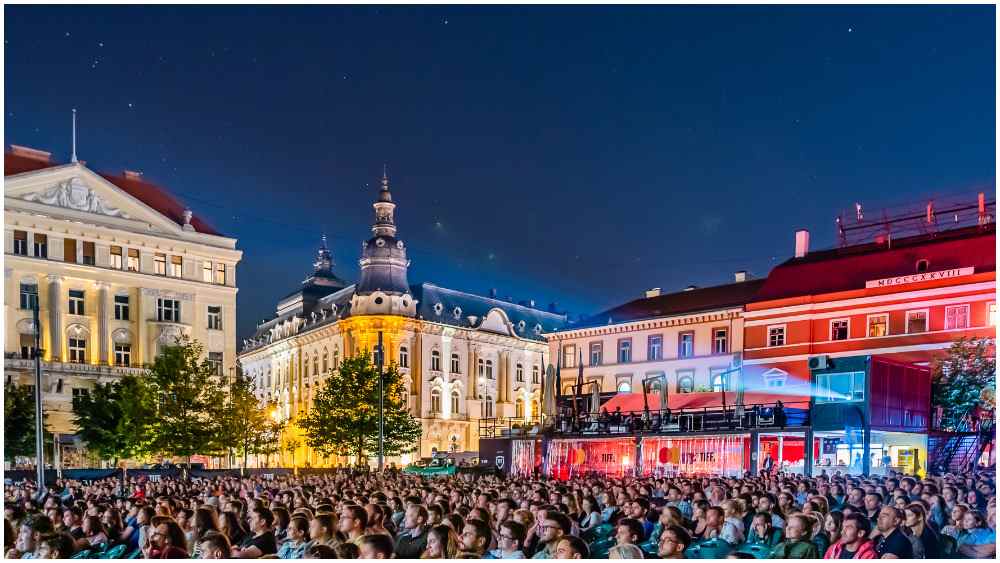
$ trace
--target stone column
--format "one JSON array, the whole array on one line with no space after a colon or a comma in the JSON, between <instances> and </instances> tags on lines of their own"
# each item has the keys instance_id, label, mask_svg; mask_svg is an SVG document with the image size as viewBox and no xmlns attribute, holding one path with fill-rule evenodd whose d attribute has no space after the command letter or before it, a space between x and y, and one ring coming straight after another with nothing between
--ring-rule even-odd
<instances>
[{"instance_id":1,"label":"stone column","mask_svg":"<svg viewBox=\"0 0 1000 563\"><path fill-rule=\"evenodd\" d=\"M62 282L64 277L57 275L48 275L49 287L49 301L48 305L49 311L49 330L50 340L49 344L50 350L50 361L57 362L63 361L62 353L63 343L62 333L63 331L61 315L63 299Z\"/></svg>"},{"instance_id":2,"label":"stone column","mask_svg":"<svg viewBox=\"0 0 1000 563\"><path fill-rule=\"evenodd\" d=\"M108 301L109 295L109 284L104 282L98 282L95 284L98 291L98 308L97 312L98 318L99 362L102 365L109 365L109 305Z\"/></svg>"},{"instance_id":3,"label":"stone column","mask_svg":"<svg viewBox=\"0 0 1000 563\"><path fill-rule=\"evenodd\" d=\"M422 417L422 370L423 366L422 345L422 333L418 330L413 334L412 352L410 364L411 384L411 394L413 398L413 407L412 412L415 417Z\"/></svg>"},{"instance_id":4,"label":"stone column","mask_svg":"<svg viewBox=\"0 0 1000 563\"><path fill-rule=\"evenodd\" d=\"M132 360L134 364L143 365L148 363L152 363L152 355L147 350L149 340L147 332L147 321L144 309L144 288L139 287L134 291L135 301L135 306L130 308L131 323L134 323L136 337L136 341L133 343L134 347Z\"/></svg>"},{"instance_id":5,"label":"stone column","mask_svg":"<svg viewBox=\"0 0 1000 563\"><path fill-rule=\"evenodd\" d=\"M476 398L477 376L477 364L478 352L475 346L470 344L469 347L468 359L469 359L468 365L467 392L466 396L467 400L473 400Z\"/></svg>"},{"instance_id":6,"label":"stone column","mask_svg":"<svg viewBox=\"0 0 1000 563\"><path fill-rule=\"evenodd\" d=\"M498 382L498 403L505 403L509 402L508 383L509 385L509 359L510 355L509 351L501 351L498 356L500 375Z\"/></svg>"}]
</instances>

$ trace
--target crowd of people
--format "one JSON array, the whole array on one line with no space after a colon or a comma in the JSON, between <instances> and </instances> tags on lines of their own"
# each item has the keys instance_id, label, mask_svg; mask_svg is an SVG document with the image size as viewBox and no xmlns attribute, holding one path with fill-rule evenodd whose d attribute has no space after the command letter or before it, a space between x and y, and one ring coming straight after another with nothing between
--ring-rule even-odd
<instances>
[{"instance_id":1,"label":"crowd of people","mask_svg":"<svg viewBox=\"0 0 1000 563\"><path fill-rule=\"evenodd\" d=\"M835 474L809 478L783 473L733 478L687 476L638 478L580 477L566 481L462 475L431 478L388 472L384 474L342 470L319 474L150 480L146 477L112 478L90 482L60 481L40 492L31 481L5 484L5 553L8 558L230 558L408 558L551 559L598 558L816 558L839 559L906 558L995 558L995 471L919 479L905 476L858 477Z\"/></svg>"}]
</instances>

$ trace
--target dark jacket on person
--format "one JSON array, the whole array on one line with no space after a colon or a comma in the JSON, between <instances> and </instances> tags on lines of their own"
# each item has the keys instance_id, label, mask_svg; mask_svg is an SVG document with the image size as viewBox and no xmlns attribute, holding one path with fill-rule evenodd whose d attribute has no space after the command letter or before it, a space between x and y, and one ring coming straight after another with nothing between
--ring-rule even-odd
<instances>
[{"instance_id":1,"label":"dark jacket on person","mask_svg":"<svg viewBox=\"0 0 1000 563\"><path fill-rule=\"evenodd\" d=\"M408 530L400 533L395 542L394 550L397 558L414 559L419 559L426 548L428 532L426 526L420 534L415 536Z\"/></svg>"}]
</instances>

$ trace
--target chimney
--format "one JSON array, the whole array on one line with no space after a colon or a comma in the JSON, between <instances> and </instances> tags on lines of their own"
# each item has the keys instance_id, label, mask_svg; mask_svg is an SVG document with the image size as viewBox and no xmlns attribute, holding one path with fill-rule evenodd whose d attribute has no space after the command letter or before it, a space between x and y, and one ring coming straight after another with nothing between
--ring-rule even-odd
<instances>
[{"instance_id":1,"label":"chimney","mask_svg":"<svg viewBox=\"0 0 1000 563\"><path fill-rule=\"evenodd\" d=\"M745 282L752 278L751 277L746 270L742 270L735 272L734 276L735 282Z\"/></svg>"},{"instance_id":2,"label":"chimney","mask_svg":"<svg viewBox=\"0 0 1000 563\"><path fill-rule=\"evenodd\" d=\"M535 306L535 301L532 299L531 298L528 302L528 306L532 308L536 307Z\"/></svg>"},{"instance_id":3,"label":"chimney","mask_svg":"<svg viewBox=\"0 0 1000 563\"><path fill-rule=\"evenodd\" d=\"M142 172L129 170L124 170L123 173L125 178L131 180L141 180L142 176Z\"/></svg>"},{"instance_id":4,"label":"chimney","mask_svg":"<svg viewBox=\"0 0 1000 563\"><path fill-rule=\"evenodd\" d=\"M11 144L10 147L10 154L27 158L43 162L51 162L51 154L52 153L28 147Z\"/></svg>"},{"instance_id":5,"label":"chimney","mask_svg":"<svg viewBox=\"0 0 1000 563\"><path fill-rule=\"evenodd\" d=\"M697 286L693 285L688 285L690 286L685 287L683 291L691 291L697 289Z\"/></svg>"},{"instance_id":6,"label":"chimney","mask_svg":"<svg viewBox=\"0 0 1000 563\"><path fill-rule=\"evenodd\" d=\"M796 231L795 236L795 258L802 258L808 253L809 247L809 231L804 229Z\"/></svg>"},{"instance_id":7,"label":"chimney","mask_svg":"<svg viewBox=\"0 0 1000 563\"><path fill-rule=\"evenodd\" d=\"M557 311L558 306L557 302L551 302L548 306L548 311L551 313L556 313Z\"/></svg>"},{"instance_id":8,"label":"chimney","mask_svg":"<svg viewBox=\"0 0 1000 563\"><path fill-rule=\"evenodd\" d=\"M661 288L657 287L658 288L653 288L646 291L645 292L645 297L647 298L651 298L659 296L662 294Z\"/></svg>"},{"instance_id":9,"label":"chimney","mask_svg":"<svg viewBox=\"0 0 1000 563\"><path fill-rule=\"evenodd\" d=\"M496 299L497 295L497 289L495 288L491 288L489 292L489 294L490 298L495 299Z\"/></svg>"}]
</instances>

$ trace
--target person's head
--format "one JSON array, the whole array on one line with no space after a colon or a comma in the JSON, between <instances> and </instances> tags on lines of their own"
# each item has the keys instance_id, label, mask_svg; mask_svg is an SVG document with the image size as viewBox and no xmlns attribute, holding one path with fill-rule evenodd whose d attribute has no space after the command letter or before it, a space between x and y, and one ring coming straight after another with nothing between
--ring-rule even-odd
<instances>
[{"instance_id":1,"label":"person's head","mask_svg":"<svg viewBox=\"0 0 1000 563\"><path fill-rule=\"evenodd\" d=\"M304 541L308 539L308 534L310 523L306 517L301 515L296 515L290 519L287 528L287 537L294 541Z\"/></svg>"},{"instance_id":2,"label":"person's head","mask_svg":"<svg viewBox=\"0 0 1000 563\"><path fill-rule=\"evenodd\" d=\"M588 559L590 554L588 544L578 536L568 535L561 538L556 548L555 559Z\"/></svg>"},{"instance_id":3,"label":"person's head","mask_svg":"<svg viewBox=\"0 0 1000 563\"><path fill-rule=\"evenodd\" d=\"M176 521L171 518L165 518L156 525L153 532L150 536L150 542L157 548L163 549L169 546L177 547L182 549L186 549L186 541L185 534Z\"/></svg>"},{"instance_id":4,"label":"person's head","mask_svg":"<svg viewBox=\"0 0 1000 563\"><path fill-rule=\"evenodd\" d=\"M363 507L356 505L347 505L341 509L338 531L345 534L352 534L356 535L361 534L368 525L368 514Z\"/></svg>"},{"instance_id":5,"label":"person's head","mask_svg":"<svg viewBox=\"0 0 1000 563\"><path fill-rule=\"evenodd\" d=\"M985 520L979 512L975 510L967 510L964 515L961 522L961 528L967 531L979 528L985 528L986 524Z\"/></svg>"},{"instance_id":6,"label":"person's head","mask_svg":"<svg viewBox=\"0 0 1000 563\"><path fill-rule=\"evenodd\" d=\"M62 515L63 519L63 526L67 529L73 529L81 525L83 515L83 511L77 506L71 506L64 510Z\"/></svg>"},{"instance_id":7,"label":"person's head","mask_svg":"<svg viewBox=\"0 0 1000 563\"><path fill-rule=\"evenodd\" d=\"M664 558L681 556L686 548L690 546L692 541L691 537L688 531L681 526L674 525L665 529L661 535L658 548L658 554Z\"/></svg>"},{"instance_id":8,"label":"person's head","mask_svg":"<svg viewBox=\"0 0 1000 563\"><path fill-rule=\"evenodd\" d=\"M923 504L916 502L905 505L904 512L904 524L912 530L917 529L922 529L922 526L926 525L927 519L927 512Z\"/></svg>"},{"instance_id":9,"label":"person's head","mask_svg":"<svg viewBox=\"0 0 1000 563\"><path fill-rule=\"evenodd\" d=\"M514 552L522 549L527 531L525 527L516 521L508 520L502 523L499 530L498 544L499 548L505 552Z\"/></svg>"},{"instance_id":10,"label":"person's head","mask_svg":"<svg viewBox=\"0 0 1000 563\"><path fill-rule=\"evenodd\" d=\"M309 536L313 539L323 541L330 539L336 531L337 527L336 519L334 513L325 512L321 512L314 515L309 524Z\"/></svg>"},{"instance_id":11,"label":"person's head","mask_svg":"<svg viewBox=\"0 0 1000 563\"><path fill-rule=\"evenodd\" d=\"M357 558L357 554L355 553L354 557L340 557L340 555L336 549L326 544L318 543L314 543L308 547L303 555L303 559L327 559L350 558ZM337 547L347 547L354 548L355 552L357 551L357 545L346 543Z\"/></svg>"},{"instance_id":12,"label":"person's head","mask_svg":"<svg viewBox=\"0 0 1000 563\"><path fill-rule=\"evenodd\" d=\"M548 544L557 540L561 537L570 533L572 524L568 517L560 512L553 510L545 510L539 524L539 538L543 543Z\"/></svg>"},{"instance_id":13,"label":"person's head","mask_svg":"<svg viewBox=\"0 0 1000 563\"><path fill-rule=\"evenodd\" d=\"M855 547L866 540L869 536L871 531L871 522L867 517L859 513L854 513L844 516L840 532L840 541L845 545Z\"/></svg>"},{"instance_id":14,"label":"person's head","mask_svg":"<svg viewBox=\"0 0 1000 563\"><path fill-rule=\"evenodd\" d=\"M250 529L254 534L264 533L271 529L274 521L274 515L272 511L266 508L260 507L255 507L248 512Z\"/></svg>"},{"instance_id":15,"label":"person's head","mask_svg":"<svg viewBox=\"0 0 1000 563\"><path fill-rule=\"evenodd\" d=\"M901 525L904 519L903 511L895 507L889 506L884 506L879 512L877 518L877 527L880 532L887 535Z\"/></svg>"},{"instance_id":16,"label":"person's head","mask_svg":"<svg viewBox=\"0 0 1000 563\"><path fill-rule=\"evenodd\" d=\"M843 512L836 510L829 512L826 516L823 523L823 529L832 539L839 535L842 527L844 516Z\"/></svg>"},{"instance_id":17,"label":"person's head","mask_svg":"<svg viewBox=\"0 0 1000 563\"><path fill-rule=\"evenodd\" d=\"M810 539L812 531L812 522L810 518L803 514L799 513L795 513L788 517L785 528L785 535L788 540L797 540L802 541Z\"/></svg>"},{"instance_id":18,"label":"person's head","mask_svg":"<svg viewBox=\"0 0 1000 563\"><path fill-rule=\"evenodd\" d=\"M478 519L471 518L465 521L460 538L460 547L461 551L483 554L490 544L491 536L491 531L487 523Z\"/></svg>"},{"instance_id":19,"label":"person's head","mask_svg":"<svg viewBox=\"0 0 1000 563\"><path fill-rule=\"evenodd\" d=\"M760 512L771 512L775 505L771 496L767 495L763 495L758 499L757 506L757 510Z\"/></svg>"},{"instance_id":20,"label":"person's head","mask_svg":"<svg viewBox=\"0 0 1000 563\"><path fill-rule=\"evenodd\" d=\"M633 544L619 544L614 546L608 551L608 559L643 559L643 554L640 548Z\"/></svg>"},{"instance_id":21,"label":"person's head","mask_svg":"<svg viewBox=\"0 0 1000 563\"><path fill-rule=\"evenodd\" d=\"M222 533L210 531L206 533L200 543L202 558L207 559L226 559L231 557L231 545L229 539Z\"/></svg>"},{"instance_id":22,"label":"person's head","mask_svg":"<svg viewBox=\"0 0 1000 563\"><path fill-rule=\"evenodd\" d=\"M760 538L767 539L773 531L772 523L773 525L772 514L764 512L759 512L755 514L751 523L751 530Z\"/></svg>"},{"instance_id":23,"label":"person's head","mask_svg":"<svg viewBox=\"0 0 1000 563\"><path fill-rule=\"evenodd\" d=\"M438 525L431 528L428 533L426 548L424 555L425 558L455 558L458 552L460 540L458 534L450 526L444 525Z\"/></svg>"},{"instance_id":24,"label":"person's head","mask_svg":"<svg viewBox=\"0 0 1000 563\"><path fill-rule=\"evenodd\" d=\"M82 530L86 536L93 536L103 532L103 525L100 516L91 516L89 515L84 517L83 521Z\"/></svg>"},{"instance_id":25,"label":"person's head","mask_svg":"<svg viewBox=\"0 0 1000 563\"><path fill-rule=\"evenodd\" d=\"M68 559L72 557L75 551L75 543L73 537L67 533L57 533L47 534L40 538L35 555L39 559Z\"/></svg>"},{"instance_id":26,"label":"person's head","mask_svg":"<svg viewBox=\"0 0 1000 563\"><path fill-rule=\"evenodd\" d=\"M864 507L869 513L873 513L879 510L883 503L882 495L876 492L870 492L864 496Z\"/></svg>"},{"instance_id":27,"label":"person's head","mask_svg":"<svg viewBox=\"0 0 1000 563\"><path fill-rule=\"evenodd\" d=\"M392 557L394 548L392 538L385 534L368 534L362 537L359 547L359 556L363 559L388 559Z\"/></svg>"},{"instance_id":28,"label":"person's head","mask_svg":"<svg viewBox=\"0 0 1000 563\"><path fill-rule=\"evenodd\" d=\"M706 509L705 516L707 526L713 528L717 528L721 527L724 520L724 512L721 507L713 506Z\"/></svg>"},{"instance_id":29,"label":"person's head","mask_svg":"<svg viewBox=\"0 0 1000 563\"><path fill-rule=\"evenodd\" d=\"M533 528L535 524L535 519L533 514L530 510L524 509L519 509L514 512L512 519L522 524L527 530Z\"/></svg>"},{"instance_id":30,"label":"person's head","mask_svg":"<svg viewBox=\"0 0 1000 563\"><path fill-rule=\"evenodd\" d=\"M44 514L32 514L23 519L15 545L15 548L22 553L34 552L39 544L42 536L52 533L54 529L51 521Z\"/></svg>"},{"instance_id":31,"label":"person's head","mask_svg":"<svg viewBox=\"0 0 1000 563\"><path fill-rule=\"evenodd\" d=\"M644 533L643 525L639 520L632 518L624 518L618 521L616 528L616 541L618 545L627 544L636 544L640 542Z\"/></svg>"}]
</instances>

